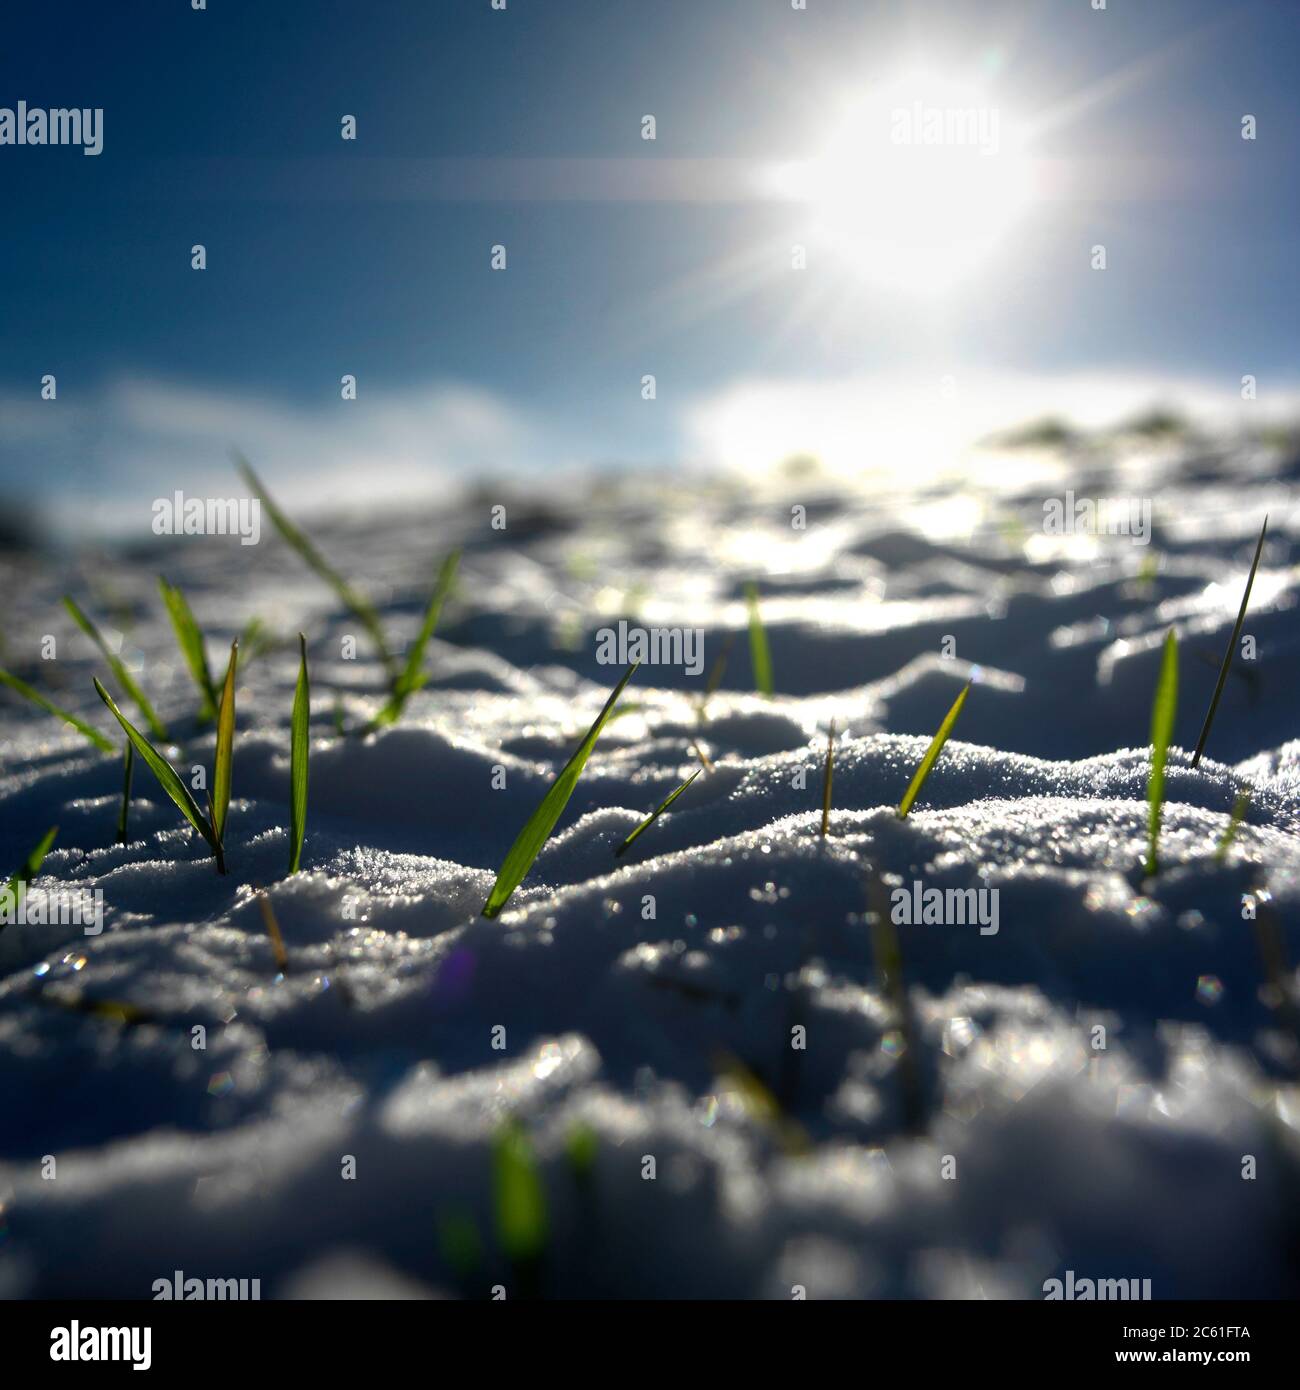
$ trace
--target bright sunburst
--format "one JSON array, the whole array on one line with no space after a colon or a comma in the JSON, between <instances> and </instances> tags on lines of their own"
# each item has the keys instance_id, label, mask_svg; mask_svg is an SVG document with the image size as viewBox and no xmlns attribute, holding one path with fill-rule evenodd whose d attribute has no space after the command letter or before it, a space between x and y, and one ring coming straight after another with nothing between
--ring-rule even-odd
<instances>
[{"instance_id":1,"label":"bright sunburst","mask_svg":"<svg viewBox=\"0 0 1300 1390\"><path fill-rule=\"evenodd\" d=\"M771 187L779 195L807 204L811 213L810 236L870 283L924 293L944 291L978 266L1022 217L1034 194L1032 168L1016 118L993 93L931 71L915 70L872 88L868 94L845 104L822 150L811 159L772 170Z\"/></svg>"}]
</instances>

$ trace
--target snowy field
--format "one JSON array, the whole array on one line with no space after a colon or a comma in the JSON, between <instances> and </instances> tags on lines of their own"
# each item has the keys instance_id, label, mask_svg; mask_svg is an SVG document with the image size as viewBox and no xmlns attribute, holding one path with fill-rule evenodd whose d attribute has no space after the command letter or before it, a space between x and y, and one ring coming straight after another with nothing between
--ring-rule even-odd
<instances>
[{"instance_id":1,"label":"snowy field","mask_svg":"<svg viewBox=\"0 0 1300 1390\"><path fill-rule=\"evenodd\" d=\"M121 744L90 680L108 669L59 604L68 591L103 624L168 724L174 765L212 767L214 744L155 587L159 571L187 593L219 673L230 642L256 616L275 641L241 670L226 875L138 762L127 844L115 844L122 762L0 689L0 873L11 874L50 825L60 832L33 887L102 890L104 931L27 923L0 932L0 1296L147 1297L172 1277L260 1280L261 1297L549 1296L1042 1298L1048 1279L1150 1279L1154 1298L1300 1295L1300 1101L1294 1021L1264 956L1280 940L1289 970L1300 960L1300 744L1296 468L1286 447L1178 440L1008 458L988 486L854 489L811 472L767 482L621 479L532 497L486 489L449 509L361 521L300 516L332 563L373 599L398 649L413 640L441 556L463 546L459 583L428 652L429 680L393 728L358 734L383 701L382 674L365 634L264 517L258 546L220 537L154 541L67 558L5 552L2 665ZM703 630L705 674L642 664L531 873L498 920L479 915L505 852L623 672L598 660L598 632L618 624ZM1151 707L1164 632L1180 634L1180 692L1157 879L1143 883ZM883 979L869 909L915 889L980 889L997 920L899 923L905 1014ZM544 1225L536 1258L512 1260L497 1208L500 1135L520 1123L540 1177ZM288 878L289 727L300 629L308 638L314 706L304 871ZM1045 534L1044 498L1148 498L1151 539ZM1257 655L1234 665L1201 767L1190 760L1265 511L1270 529L1245 626ZM895 808L930 737L972 671L976 680L954 734L905 822ZM777 694L757 694L749 655L745 582L757 580ZM712 765L621 859L612 851L701 761ZM820 837L822 769L830 721L837 727L831 833ZM1222 861L1214 855L1242 783L1254 788L1245 823ZM268 895L289 955L279 970L256 890ZM731 635L725 672L700 717L706 675Z\"/></svg>"}]
</instances>

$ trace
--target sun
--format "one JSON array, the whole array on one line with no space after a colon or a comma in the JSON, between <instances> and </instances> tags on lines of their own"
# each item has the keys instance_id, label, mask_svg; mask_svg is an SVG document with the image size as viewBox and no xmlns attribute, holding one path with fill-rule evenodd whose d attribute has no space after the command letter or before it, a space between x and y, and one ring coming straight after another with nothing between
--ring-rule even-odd
<instances>
[{"instance_id":1,"label":"sun","mask_svg":"<svg viewBox=\"0 0 1300 1390\"><path fill-rule=\"evenodd\" d=\"M967 277L1000 245L1025 214L1034 197L1033 165L1024 148L1023 128L996 97L981 87L923 69L912 69L843 103L821 152L808 160L773 169L769 186L779 196L804 204L809 214L809 238L864 280L885 287L920 293L940 293Z\"/></svg>"}]
</instances>

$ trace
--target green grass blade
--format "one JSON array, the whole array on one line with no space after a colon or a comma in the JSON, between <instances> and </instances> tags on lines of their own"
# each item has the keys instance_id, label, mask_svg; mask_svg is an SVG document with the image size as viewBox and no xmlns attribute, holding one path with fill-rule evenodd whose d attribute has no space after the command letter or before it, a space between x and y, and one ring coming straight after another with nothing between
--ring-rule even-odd
<instances>
[{"instance_id":1,"label":"green grass blade","mask_svg":"<svg viewBox=\"0 0 1300 1390\"><path fill-rule=\"evenodd\" d=\"M1243 821L1251 799L1253 788L1247 784L1242 786L1235 800L1228 825L1218 843L1215 853L1216 862L1223 863L1240 825Z\"/></svg>"},{"instance_id":2,"label":"green grass blade","mask_svg":"<svg viewBox=\"0 0 1300 1390\"><path fill-rule=\"evenodd\" d=\"M229 661L218 708L218 724L215 751L212 808L212 828L217 839L224 847L226 826L230 801L235 721L235 687L238 658L238 641L232 643Z\"/></svg>"},{"instance_id":3,"label":"green grass blade","mask_svg":"<svg viewBox=\"0 0 1300 1390\"><path fill-rule=\"evenodd\" d=\"M899 1087L901 1095L904 1130L915 1133L924 1128L925 1102L918 1061L918 1042L920 1031L910 999L904 974L901 944L883 882L877 869L869 863L867 888L868 914L873 954L884 994L890 1005L895 1024L902 1036L903 1048L899 1063Z\"/></svg>"},{"instance_id":4,"label":"green grass blade","mask_svg":"<svg viewBox=\"0 0 1300 1390\"><path fill-rule=\"evenodd\" d=\"M787 1114L777 1097L764 1081L738 1057L723 1048L717 1048L713 1055L713 1065L726 1089L755 1123L770 1132L782 1149L788 1154L807 1153L811 1147L809 1137L799 1124Z\"/></svg>"},{"instance_id":5,"label":"green grass blade","mask_svg":"<svg viewBox=\"0 0 1300 1390\"><path fill-rule=\"evenodd\" d=\"M300 665L291 718L291 734L290 875L299 870L305 831L308 788L310 693L305 638L304 634L299 634L300 648Z\"/></svg>"},{"instance_id":6,"label":"green grass blade","mask_svg":"<svg viewBox=\"0 0 1300 1390\"><path fill-rule=\"evenodd\" d=\"M616 856L622 856L636 839L654 824L657 820L694 781L700 774L701 769L694 772L667 797L649 816L639 823L614 851Z\"/></svg>"},{"instance_id":7,"label":"green grass blade","mask_svg":"<svg viewBox=\"0 0 1300 1390\"><path fill-rule=\"evenodd\" d=\"M728 633L710 668L703 693L699 696L696 707L696 717L699 724L704 725L708 720L707 708L709 701L719 688L725 671L730 650L735 638L735 633ZM697 741L692 746L705 771L713 771L712 765Z\"/></svg>"},{"instance_id":8,"label":"green grass blade","mask_svg":"<svg viewBox=\"0 0 1300 1390\"><path fill-rule=\"evenodd\" d=\"M273 906L265 892L259 891L257 895L262 916L271 944L277 969L282 975L288 971L289 960L283 938Z\"/></svg>"},{"instance_id":9,"label":"green grass blade","mask_svg":"<svg viewBox=\"0 0 1300 1390\"><path fill-rule=\"evenodd\" d=\"M239 638L241 669L246 672L252 661L278 645L277 638L260 617L255 616L250 618Z\"/></svg>"},{"instance_id":10,"label":"green grass blade","mask_svg":"<svg viewBox=\"0 0 1300 1390\"><path fill-rule=\"evenodd\" d=\"M535 861L569 799L591 752L614 707L637 668L637 663L629 668L607 700L601 712L565 766L556 777L540 804L522 829L505 858L481 915L490 918L497 916Z\"/></svg>"},{"instance_id":11,"label":"green grass blade","mask_svg":"<svg viewBox=\"0 0 1300 1390\"><path fill-rule=\"evenodd\" d=\"M1258 902L1254 924L1254 933L1267 989L1262 995L1292 1035L1294 1041L1300 1044L1300 1007L1295 998L1292 969L1289 964L1286 941L1278 915L1266 892ZM1261 896L1257 887L1255 897Z\"/></svg>"},{"instance_id":12,"label":"green grass blade","mask_svg":"<svg viewBox=\"0 0 1300 1390\"><path fill-rule=\"evenodd\" d=\"M149 767L164 790L194 829L198 832L213 851L223 872L224 868L219 843L210 825L191 795L188 788L172 766L122 714L111 696L96 677L94 683L97 693L118 721L137 753Z\"/></svg>"},{"instance_id":13,"label":"green grass blade","mask_svg":"<svg viewBox=\"0 0 1300 1390\"><path fill-rule=\"evenodd\" d=\"M1197 768L1212 725L1240 635L1247 609L1266 534L1268 518L1266 514L1261 530L1237 617L1224 656L1213 693L1192 758L1192 766Z\"/></svg>"},{"instance_id":14,"label":"green grass blade","mask_svg":"<svg viewBox=\"0 0 1300 1390\"><path fill-rule=\"evenodd\" d=\"M898 809L899 818L906 817L924 784L953 728L971 688L971 681L968 680L939 727L909 784Z\"/></svg>"},{"instance_id":15,"label":"green grass blade","mask_svg":"<svg viewBox=\"0 0 1300 1390\"><path fill-rule=\"evenodd\" d=\"M170 584L161 574L158 580L159 588L170 618L180 649L202 699L200 718L211 723L217 716L218 696L208 664L203 635L181 589Z\"/></svg>"},{"instance_id":16,"label":"green grass blade","mask_svg":"<svg viewBox=\"0 0 1300 1390\"><path fill-rule=\"evenodd\" d=\"M123 790L117 829L116 842L120 844L127 844L127 833L129 810L131 797L134 763L134 746L129 738L125 741L124 752Z\"/></svg>"},{"instance_id":17,"label":"green grass blade","mask_svg":"<svg viewBox=\"0 0 1300 1390\"><path fill-rule=\"evenodd\" d=\"M749 612L749 640L752 666L756 687L764 696L772 697L774 689L770 651L759 608L759 596L756 584L751 582L745 585Z\"/></svg>"},{"instance_id":18,"label":"green grass blade","mask_svg":"<svg viewBox=\"0 0 1300 1390\"><path fill-rule=\"evenodd\" d=\"M423 670L426 647L435 630L444 603L453 585L460 559L460 551L455 551L444 560L428 604L421 629L408 654L405 667L395 682L393 693L388 702L367 727L365 733L396 722L409 696L424 685L427 678Z\"/></svg>"},{"instance_id":19,"label":"green grass blade","mask_svg":"<svg viewBox=\"0 0 1300 1390\"><path fill-rule=\"evenodd\" d=\"M731 648L735 637L735 633L729 633L724 640L707 677L704 693L704 701L716 693L724 676Z\"/></svg>"},{"instance_id":20,"label":"green grass blade","mask_svg":"<svg viewBox=\"0 0 1300 1390\"><path fill-rule=\"evenodd\" d=\"M30 851L18 872L9 880L2 896L5 915L12 917L25 895L27 885L37 874L58 833L58 825L50 828L35 847ZM8 923L0 920L0 932Z\"/></svg>"},{"instance_id":21,"label":"green grass blade","mask_svg":"<svg viewBox=\"0 0 1300 1390\"><path fill-rule=\"evenodd\" d=\"M37 875L45 857L59 832L57 824L49 829L38 844L28 855L11 885L15 882L21 882L25 884Z\"/></svg>"},{"instance_id":22,"label":"green grass blade","mask_svg":"<svg viewBox=\"0 0 1300 1390\"><path fill-rule=\"evenodd\" d=\"M461 556L458 549L444 559L428 604L420 632L408 655L405 668L397 683L398 694L408 694L423 685L426 678L423 671L424 656L427 645L435 630L445 601L454 583Z\"/></svg>"},{"instance_id":23,"label":"green grass blade","mask_svg":"<svg viewBox=\"0 0 1300 1390\"><path fill-rule=\"evenodd\" d=\"M464 1287L478 1276L483 1264L483 1250L478 1228L471 1214L462 1207L439 1217L437 1239L442 1258L452 1269Z\"/></svg>"},{"instance_id":24,"label":"green grass blade","mask_svg":"<svg viewBox=\"0 0 1300 1390\"><path fill-rule=\"evenodd\" d=\"M115 746L108 738L88 724L58 706L28 684L7 671L0 669L0 683L12 689L42 709L75 729L100 750L109 753L115 752Z\"/></svg>"},{"instance_id":25,"label":"green grass blade","mask_svg":"<svg viewBox=\"0 0 1300 1390\"><path fill-rule=\"evenodd\" d=\"M69 595L64 595L63 602L67 610L81 629L98 648L110 667L115 679L136 705L156 739L167 740L167 731L150 704L147 698L118 655L112 652L97 627Z\"/></svg>"},{"instance_id":26,"label":"green grass blade","mask_svg":"<svg viewBox=\"0 0 1300 1390\"><path fill-rule=\"evenodd\" d=\"M833 719L829 728L823 782L823 801L820 833L822 838L826 838L828 834L832 798L834 755L835 723Z\"/></svg>"},{"instance_id":27,"label":"green grass blade","mask_svg":"<svg viewBox=\"0 0 1300 1390\"><path fill-rule=\"evenodd\" d=\"M699 697L696 708L697 721L701 724L708 722L707 708L709 701L719 688L725 671L730 650L735 637L735 633L728 633L712 664L703 693ZM711 765L697 744L695 751L706 771L711 771Z\"/></svg>"},{"instance_id":28,"label":"green grass blade","mask_svg":"<svg viewBox=\"0 0 1300 1390\"><path fill-rule=\"evenodd\" d=\"M499 1247L511 1262L516 1265L537 1261L544 1252L548 1236L548 1218L545 1192L529 1140L519 1124L508 1122L495 1139L493 1150L492 1192L496 1234Z\"/></svg>"},{"instance_id":29,"label":"green grass blade","mask_svg":"<svg viewBox=\"0 0 1300 1390\"><path fill-rule=\"evenodd\" d=\"M339 599L363 626L377 650L391 683L395 683L398 674L396 662L387 644L377 612L372 605L343 578L326 560L310 539L294 525L274 501L246 459L236 454L237 468L247 485L261 501L280 535L335 592Z\"/></svg>"},{"instance_id":30,"label":"green grass blade","mask_svg":"<svg viewBox=\"0 0 1300 1390\"><path fill-rule=\"evenodd\" d=\"M1176 633L1172 628L1166 637L1153 707L1151 727L1152 765L1148 789L1148 848L1145 871L1149 878L1158 872L1158 842L1164 794L1165 767L1176 714L1178 677Z\"/></svg>"},{"instance_id":31,"label":"green grass blade","mask_svg":"<svg viewBox=\"0 0 1300 1390\"><path fill-rule=\"evenodd\" d=\"M567 1134L565 1140L565 1154L571 1171L579 1187L588 1187L594 1174L599 1148L599 1141L596 1131L583 1122L578 1122Z\"/></svg>"}]
</instances>

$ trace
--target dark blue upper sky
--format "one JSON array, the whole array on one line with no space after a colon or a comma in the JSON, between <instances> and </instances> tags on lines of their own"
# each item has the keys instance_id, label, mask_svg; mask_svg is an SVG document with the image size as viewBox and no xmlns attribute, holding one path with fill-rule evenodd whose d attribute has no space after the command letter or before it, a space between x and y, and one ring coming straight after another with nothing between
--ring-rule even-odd
<instances>
[{"instance_id":1,"label":"dark blue upper sky","mask_svg":"<svg viewBox=\"0 0 1300 1390\"><path fill-rule=\"evenodd\" d=\"M786 0L549 0L340 3L316 0L111 5L49 1L8 11L0 54L0 105L104 107L104 152L0 146L0 304L0 486L31 478L101 490L105 468L153 488L169 439L215 439L212 420L181 427L167 413L259 407L274 419L248 431L263 448L300 420L332 428L343 372L357 375L361 398L409 412L410 436L383 447L418 469L420 430L450 427L449 449L429 464L493 462L498 435L477 433L476 408L512 416L499 447L528 436L521 464L671 459L701 447L692 427L736 382L849 380L875 372L1123 373L1234 384L1245 372L1294 386L1298 372L1295 239L1300 161L1300 6L1287 0L1112 0L1098 13L1088 0L811 0L801 13ZM815 153L826 138L833 94L868 86L917 53L929 67L981 71L1000 98L1040 129L1032 153L1057 169L1054 196L999 247L987 269L921 309L880 283L828 283L825 264L791 277L787 249L801 238L798 207L747 195L749 170ZM1105 278L1090 271L1087 248L1101 241L1112 255ZM58 375L58 401L34 410L44 373ZM510 269L492 273L488 248L506 244ZM342 114L357 115L358 141L339 139ZM643 373L659 379L653 406L640 399ZM1258 117L1258 140L1240 139L1242 114ZM207 246L208 270L189 268L193 243ZM642 114L656 114L657 140L640 139ZM450 393L427 418L419 402Z\"/></svg>"}]
</instances>

